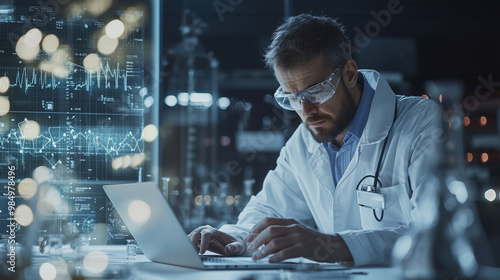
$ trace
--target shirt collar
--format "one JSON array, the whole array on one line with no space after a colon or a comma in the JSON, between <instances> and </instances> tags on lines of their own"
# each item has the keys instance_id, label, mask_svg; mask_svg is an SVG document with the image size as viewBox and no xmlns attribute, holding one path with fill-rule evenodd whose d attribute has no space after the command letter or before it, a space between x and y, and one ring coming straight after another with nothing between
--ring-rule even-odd
<instances>
[{"instance_id":1,"label":"shirt collar","mask_svg":"<svg viewBox=\"0 0 500 280\"><path fill-rule=\"evenodd\" d=\"M372 100L374 95L375 91L365 79L365 77L358 71L358 83L363 84L363 90L362 94L361 99L356 110L355 115L346 134L344 138L344 144L345 144L355 139L351 138L354 137L358 140L360 139L368 118ZM339 150L334 143L324 143L325 147L329 147L335 150Z\"/></svg>"},{"instance_id":2,"label":"shirt collar","mask_svg":"<svg viewBox=\"0 0 500 280\"><path fill-rule=\"evenodd\" d=\"M371 104L375 90L372 88L368 82L365 82L365 78L362 74L358 72L359 77L358 80L364 85L362 94L361 99L352 122L350 126L347 134L354 136L359 140L360 139L368 118L370 110Z\"/></svg>"}]
</instances>

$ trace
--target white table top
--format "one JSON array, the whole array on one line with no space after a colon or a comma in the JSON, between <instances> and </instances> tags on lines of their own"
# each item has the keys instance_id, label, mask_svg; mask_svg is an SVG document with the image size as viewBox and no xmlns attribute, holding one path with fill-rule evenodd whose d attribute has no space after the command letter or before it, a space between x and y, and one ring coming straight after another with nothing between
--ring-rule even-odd
<instances>
[{"instance_id":1,"label":"white table top","mask_svg":"<svg viewBox=\"0 0 500 280\"><path fill-rule=\"evenodd\" d=\"M347 279L382 279L386 280L397 279L401 279L401 274L399 268L391 267L364 267L347 269L323 270L304 272L277 270L229 270L207 271L193 269L157 263L149 261L144 255L140 254L136 256L135 260L127 260L126 250L126 246L122 245L107 245L105 246L90 246L90 251L99 251L104 252L107 257L108 261L105 272L100 274L90 274L84 268L82 259L77 260L74 251L68 247L63 249L63 256L73 274L82 275L88 277L88 279L146 279L150 280L161 279L198 279L208 280L212 279L216 280L247 279L263 280L278 279ZM34 250L32 265L25 273L27 279L41 279L40 274L40 266L49 260L48 256L39 253ZM478 279L495 279L495 277L500 277L500 268L483 267Z\"/></svg>"}]
</instances>

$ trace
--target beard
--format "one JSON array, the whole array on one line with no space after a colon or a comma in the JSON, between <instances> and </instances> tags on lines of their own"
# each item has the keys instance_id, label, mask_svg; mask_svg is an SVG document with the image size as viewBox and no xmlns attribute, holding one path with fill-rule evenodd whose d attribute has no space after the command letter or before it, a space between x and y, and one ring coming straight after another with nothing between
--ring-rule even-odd
<instances>
[{"instance_id":1,"label":"beard","mask_svg":"<svg viewBox=\"0 0 500 280\"><path fill-rule=\"evenodd\" d=\"M331 142L346 129L348 128L354 118L357 106L351 93L347 87L341 79L344 94L341 100L341 104L340 111L336 114L337 118L335 121L331 116L325 116L315 115L306 119L304 123L314 138L318 143ZM312 123L317 122L323 120L329 121L332 125L330 129L319 127L314 129L309 127L308 123Z\"/></svg>"}]
</instances>

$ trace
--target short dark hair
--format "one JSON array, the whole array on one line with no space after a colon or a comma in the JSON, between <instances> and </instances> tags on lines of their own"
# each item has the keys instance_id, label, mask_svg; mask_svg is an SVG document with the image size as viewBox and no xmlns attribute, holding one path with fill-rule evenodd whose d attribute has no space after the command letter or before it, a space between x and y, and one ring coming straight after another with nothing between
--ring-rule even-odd
<instances>
[{"instance_id":1,"label":"short dark hair","mask_svg":"<svg viewBox=\"0 0 500 280\"><path fill-rule=\"evenodd\" d=\"M268 47L265 56L265 61L267 66L273 70L275 66L285 70L293 67L300 63L308 61L318 55L323 54L327 60L325 63L333 68L338 67L351 58L350 41L346 35L344 26L335 19L323 16L315 16L308 14L301 14L301 15L290 17L274 31L271 44Z\"/></svg>"}]
</instances>

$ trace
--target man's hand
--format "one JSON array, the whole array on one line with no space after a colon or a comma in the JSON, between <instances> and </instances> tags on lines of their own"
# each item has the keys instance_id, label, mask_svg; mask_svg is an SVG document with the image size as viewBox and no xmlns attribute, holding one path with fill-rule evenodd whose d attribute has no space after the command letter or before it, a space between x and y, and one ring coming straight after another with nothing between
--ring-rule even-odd
<instances>
[{"instance_id":1,"label":"man's hand","mask_svg":"<svg viewBox=\"0 0 500 280\"><path fill-rule=\"evenodd\" d=\"M292 219L267 218L254 226L245 240L248 243L248 252L254 252L253 259L256 260L272 255L269 259L270 262L280 262L286 259L298 257L304 257L314 261L325 262L343 262L352 263L353 259L348 247L339 235L328 235L320 233L305 226L301 225L296 221Z\"/></svg>"},{"instance_id":2,"label":"man's hand","mask_svg":"<svg viewBox=\"0 0 500 280\"><path fill-rule=\"evenodd\" d=\"M244 254L246 251L246 244L241 238L230 235L226 233L220 231L210 226L206 225L198 228L192 231L188 236L188 238L198 252L198 253L203 254L208 250L220 254L230 256L236 256Z\"/></svg>"}]
</instances>

